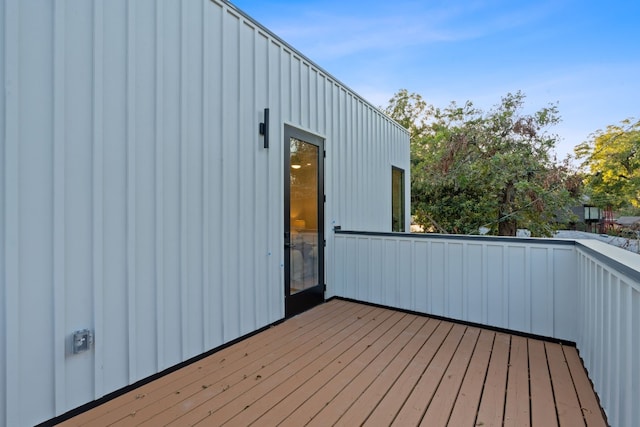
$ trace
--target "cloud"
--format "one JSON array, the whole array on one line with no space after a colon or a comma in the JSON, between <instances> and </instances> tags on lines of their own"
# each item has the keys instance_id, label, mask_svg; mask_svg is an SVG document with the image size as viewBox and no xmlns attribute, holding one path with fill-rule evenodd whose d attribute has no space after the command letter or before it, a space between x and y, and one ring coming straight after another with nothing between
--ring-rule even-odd
<instances>
[{"instance_id":1,"label":"cloud","mask_svg":"<svg viewBox=\"0 0 640 427\"><path fill-rule=\"evenodd\" d=\"M489 35L503 33L519 27L530 25L550 13L552 3L538 3L526 6L514 6L509 2L466 2L462 4L399 1L393 3L394 8L389 8L386 2L381 5L374 3L356 12L328 6L320 7L312 2L296 6L300 19L292 22L284 17L280 20L270 23L270 27L285 40L294 40L298 49L305 52L317 60L331 60L374 51L380 54L390 51L444 43L454 43L478 39Z\"/></svg>"}]
</instances>

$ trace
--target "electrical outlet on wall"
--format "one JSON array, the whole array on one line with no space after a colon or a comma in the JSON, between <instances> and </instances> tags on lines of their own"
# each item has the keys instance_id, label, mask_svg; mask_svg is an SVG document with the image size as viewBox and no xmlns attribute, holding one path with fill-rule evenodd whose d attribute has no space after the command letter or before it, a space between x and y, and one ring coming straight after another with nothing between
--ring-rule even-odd
<instances>
[{"instance_id":1,"label":"electrical outlet on wall","mask_svg":"<svg viewBox=\"0 0 640 427\"><path fill-rule=\"evenodd\" d=\"M77 354L86 351L90 349L93 343L93 335L91 331L86 329L73 332L72 337L72 353Z\"/></svg>"}]
</instances>

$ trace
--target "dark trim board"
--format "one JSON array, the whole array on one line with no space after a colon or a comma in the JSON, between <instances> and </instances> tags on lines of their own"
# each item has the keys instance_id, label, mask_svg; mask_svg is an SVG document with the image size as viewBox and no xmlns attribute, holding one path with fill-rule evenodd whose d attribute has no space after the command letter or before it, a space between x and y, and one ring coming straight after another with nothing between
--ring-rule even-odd
<instances>
[{"instance_id":1,"label":"dark trim board","mask_svg":"<svg viewBox=\"0 0 640 427\"><path fill-rule=\"evenodd\" d=\"M484 241L496 241L508 243L509 242L533 244L547 244L549 239L535 238L512 237L467 235L454 235L429 233L385 232L367 232L347 230L343 230L334 228L335 234L352 235L401 238L405 237L421 239L439 239L471 241L481 239ZM571 240L553 239L554 244L570 246L574 246L576 242Z\"/></svg>"},{"instance_id":2,"label":"dark trim board","mask_svg":"<svg viewBox=\"0 0 640 427\"><path fill-rule=\"evenodd\" d=\"M379 304L348 298L338 296L334 296L326 300L327 302L336 299L369 306L391 310L413 315L432 318L438 320L469 326L512 335L554 343L560 344L577 348L577 344L572 341L556 338L502 328L484 324L451 318L444 316L434 315L426 313Z\"/></svg>"},{"instance_id":3,"label":"dark trim board","mask_svg":"<svg viewBox=\"0 0 640 427\"><path fill-rule=\"evenodd\" d=\"M36 425L35 427L47 427L56 425L99 406L144 385L149 383L199 361L216 353L264 331L285 321L287 319L283 318L279 320L210 350L166 369L108 394L96 400L87 403L58 416Z\"/></svg>"},{"instance_id":4,"label":"dark trim board","mask_svg":"<svg viewBox=\"0 0 640 427\"><path fill-rule=\"evenodd\" d=\"M612 267L631 279L640 282L640 257L638 264L638 269L634 269L584 245L580 241L561 239L554 239L549 243L550 239L540 238L524 238L512 237L490 236L456 235L421 233L364 232L359 231L343 230L334 227L334 233L341 235L355 235L379 237L431 239L440 240L438 239L461 241L472 241L482 239L483 241L508 243L541 244L547 244L551 243L555 245L562 246L579 247L579 248L600 261Z\"/></svg>"}]
</instances>

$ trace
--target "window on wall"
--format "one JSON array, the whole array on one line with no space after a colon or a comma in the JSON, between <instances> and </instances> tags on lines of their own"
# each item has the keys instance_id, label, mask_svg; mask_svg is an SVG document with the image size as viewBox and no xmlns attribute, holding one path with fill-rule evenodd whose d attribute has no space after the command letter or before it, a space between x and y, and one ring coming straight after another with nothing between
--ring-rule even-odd
<instances>
[{"instance_id":1,"label":"window on wall","mask_svg":"<svg viewBox=\"0 0 640 427\"><path fill-rule=\"evenodd\" d=\"M405 212L404 189L404 170L394 167L392 169L392 232L405 232Z\"/></svg>"}]
</instances>

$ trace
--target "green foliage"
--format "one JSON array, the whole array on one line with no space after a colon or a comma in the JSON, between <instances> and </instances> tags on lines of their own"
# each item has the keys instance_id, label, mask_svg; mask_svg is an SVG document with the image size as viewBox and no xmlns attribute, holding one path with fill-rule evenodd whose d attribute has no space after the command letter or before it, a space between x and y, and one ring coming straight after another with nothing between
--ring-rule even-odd
<instances>
[{"instance_id":1,"label":"green foliage","mask_svg":"<svg viewBox=\"0 0 640 427\"><path fill-rule=\"evenodd\" d=\"M575 148L576 157L583 160L582 166L586 174L585 184L592 203L602 208L611 207L617 210L630 213L637 212L640 207L640 120L635 122L631 119L627 119L616 125L610 125L604 130L599 130L590 136L589 140L579 145Z\"/></svg>"},{"instance_id":2,"label":"green foliage","mask_svg":"<svg viewBox=\"0 0 640 427\"><path fill-rule=\"evenodd\" d=\"M552 105L530 115L522 113L525 96L521 93L507 94L494 109L486 113L467 102L462 106L452 103L443 110L427 105L420 96L401 89L390 101L386 113L409 129L411 134L411 157L412 212L417 222L435 231L464 234L475 234L482 225L490 229L491 234L515 235L517 228L527 228L536 236L547 236L553 233L552 225L558 213L569 208L579 192L579 180L574 178L567 162L558 166L550 159L550 152L555 147L556 137L545 132L546 127L556 124L559 120L556 106Z\"/></svg>"}]
</instances>

